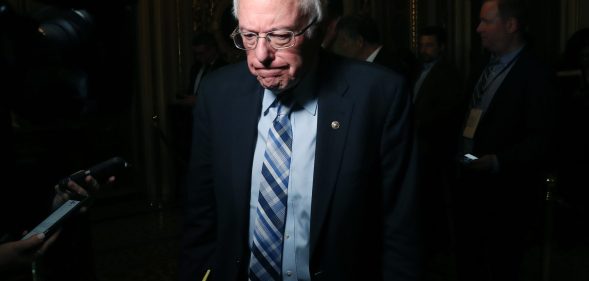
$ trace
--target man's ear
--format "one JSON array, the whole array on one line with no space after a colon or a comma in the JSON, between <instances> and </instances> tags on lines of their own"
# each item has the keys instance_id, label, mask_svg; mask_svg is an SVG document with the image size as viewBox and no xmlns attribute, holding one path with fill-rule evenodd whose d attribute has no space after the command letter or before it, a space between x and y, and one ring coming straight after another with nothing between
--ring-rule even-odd
<instances>
[{"instance_id":1,"label":"man's ear","mask_svg":"<svg viewBox=\"0 0 589 281\"><path fill-rule=\"evenodd\" d=\"M520 30L520 25L517 19L513 17L511 17L506 20L506 27L508 32L510 33L514 33Z\"/></svg>"}]
</instances>

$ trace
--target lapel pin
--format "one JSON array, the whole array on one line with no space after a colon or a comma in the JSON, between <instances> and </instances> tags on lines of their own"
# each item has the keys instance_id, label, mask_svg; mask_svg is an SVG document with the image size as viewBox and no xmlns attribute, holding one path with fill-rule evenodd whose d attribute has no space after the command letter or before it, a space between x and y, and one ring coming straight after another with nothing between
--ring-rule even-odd
<instances>
[{"instance_id":1,"label":"lapel pin","mask_svg":"<svg viewBox=\"0 0 589 281\"><path fill-rule=\"evenodd\" d=\"M338 130L340 127L341 126L339 122L337 121L332 121L331 124L331 128L335 130Z\"/></svg>"}]
</instances>

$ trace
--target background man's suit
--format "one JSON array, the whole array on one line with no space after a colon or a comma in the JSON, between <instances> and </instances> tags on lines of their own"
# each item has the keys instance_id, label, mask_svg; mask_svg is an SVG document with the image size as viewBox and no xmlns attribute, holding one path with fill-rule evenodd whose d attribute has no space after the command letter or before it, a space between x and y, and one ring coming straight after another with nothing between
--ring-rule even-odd
<instances>
[{"instance_id":1,"label":"background man's suit","mask_svg":"<svg viewBox=\"0 0 589 281\"><path fill-rule=\"evenodd\" d=\"M411 52L402 50L393 51L392 49L384 45L375 58L373 62L377 64L385 66L397 72L402 75L407 79L411 79L416 65L417 64L416 59Z\"/></svg>"},{"instance_id":2,"label":"background man's suit","mask_svg":"<svg viewBox=\"0 0 589 281\"><path fill-rule=\"evenodd\" d=\"M383 280L414 280L418 258L416 222L414 211L415 191L414 187L415 176L409 101L400 77L381 67L362 62L354 62L322 53L318 68L318 114L315 166L310 231L310 272L313 280ZM250 177L263 89L249 72L245 64L241 63L224 68L208 77L204 82L195 111L195 123L190 166L187 181L183 241L180 269L180 279L186 281L201 278L210 267L212 280L246 280L249 261L248 234ZM341 127L334 129L332 121L338 121Z\"/></svg>"},{"instance_id":3,"label":"background man's suit","mask_svg":"<svg viewBox=\"0 0 589 281\"><path fill-rule=\"evenodd\" d=\"M459 74L455 67L441 59L432 66L432 68L422 83L414 103L416 120L419 134L423 134L424 138L429 140L441 138L447 142L442 144L438 143L430 143L437 147L427 148L430 150L435 150L441 147L447 147L449 138L454 138L461 116L459 112L463 101L463 84Z\"/></svg>"},{"instance_id":4,"label":"background man's suit","mask_svg":"<svg viewBox=\"0 0 589 281\"><path fill-rule=\"evenodd\" d=\"M469 274L480 276L474 269L487 270L481 268L481 263L491 263L498 275L496 280L519 280L517 274L522 257L525 238L530 225L540 215L538 207L543 188L546 164L549 155L556 119L556 93L553 72L535 58L524 49L516 62L499 87L481 121L474 136L473 154L477 156L492 154L498 155L499 171L495 173L482 173L462 171L456 195L457 210L457 237L458 249L466 265L461 268L474 271ZM480 253L488 253L490 260L481 260Z\"/></svg>"},{"instance_id":5,"label":"background man's suit","mask_svg":"<svg viewBox=\"0 0 589 281\"><path fill-rule=\"evenodd\" d=\"M421 84L414 101L414 113L416 125L416 132L420 158L420 191L427 196L423 196L423 204L421 210L424 214L426 229L425 233L428 250L447 250L451 241L450 234L449 210L450 198L450 182L453 178L452 169L456 154L456 136L460 126L461 118L461 108L464 97L463 82L456 68L440 58L432 67Z\"/></svg>"}]
</instances>

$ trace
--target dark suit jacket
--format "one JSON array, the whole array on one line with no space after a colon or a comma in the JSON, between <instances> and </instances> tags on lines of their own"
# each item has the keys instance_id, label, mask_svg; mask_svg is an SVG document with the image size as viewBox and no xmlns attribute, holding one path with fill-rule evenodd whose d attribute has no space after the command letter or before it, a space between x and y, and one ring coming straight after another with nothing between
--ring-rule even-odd
<instances>
[{"instance_id":1,"label":"dark suit jacket","mask_svg":"<svg viewBox=\"0 0 589 281\"><path fill-rule=\"evenodd\" d=\"M383 68L372 64L347 60L322 53L319 64L317 97L319 106L310 232L310 274L314 280L416 280L418 259L416 221L414 215L414 189L415 173L409 103L399 76ZM201 279L207 269L211 269L212 280L246 280L249 262L248 231L251 170L263 89L249 72L244 62L226 67L206 78L195 111L194 132L190 165L185 193L184 225L180 269L180 280L185 281ZM340 121L340 129L332 129L331 121Z\"/></svg>"},{"instance_id":2,"label":"dark suit jacket","mask_svg":"<svg viewBox=\"0 0 589 281\"><path fill-rule=\"evenodd\" d=\"M434 236L441 236L440 231L444 231L446 227L444 223L447 219L447 205L450 199L450 183L454 178L453 171L457 147L456 142L456 136L460 128L462 115L461 108L464 92L462 79L454 66L443 60L440 60L434 64L422 83L414 103L414 116L419 154L420 189L423 194L427 194L423 199L423 206L419 209L423 212L426 226L432 227L428 234ZM413 98L413 89L410 94Z\"/></svg>"},{"instance_id":3,"label":"dark suit jacket","mask_svg":"<svg viewBox=\"0 0 589 281\"><path fill-rule=\"evenodd\" d=\"M190 80L189 85L187 89L188 90L186 94L190 96L194 94L194 88L198 74L202 65L201 63L196 62L191 66L190 73ZM212 64L208 65L204 72L202 77L201 80L209 73L221 67L226 65L227 63L223 58L219 56Z\"/></svg>"},{"instance_id":4,"label":"dark suit jacket","mask_svg":"<svg viewBox=\"0 0 589 281\"><path fill-rule=\"evenodd\" d=\"M377 64L382 65L391 69L402 75L407 79L411 79L417 63L415 56L411 52L402 50L394 51L387 47L388 46L383 46L375 58L373 62Z\"/></svg>"},{"instance_id":5,"label":"dark suit jacket","mask_svg":"<svg viewBox=\"0 0 589 281\"><path fill-rule=\"evenodd\" d=\"M464 91L462 79L456 68L444 60L440 60L432 66L432 68L422 83L415 101L415 115L417 134L418 138L424 143L424 153L435 154L451 155L455 148L454 142L456 133L460 125L460 118L462 117L460 109L462 104Z\"/></svg>"},{"instance_id":6,"label":"dark suit jacket","mask_svg":"<svg viewBox=\"0 0 589 281\"><path fill-rule=\"evenodd\" d=\"M500 169L499 173L486 175L464 175L468 177L473 176L471 183L480 186L474 190L481 192L477 196L494 201L498 197L494 195L499 190L507 193L499 197L504 200L513 200L513 204L518 205L523 204L522 200L532 200L534 195L538 190L538 185L542 180L543 174L550 151L556 124L557 104L557 93L554 72L524 49L499 88L480 122L474 137L474 154L478 156L489 154L497 154Z\"/></svg>"}]
</instances>

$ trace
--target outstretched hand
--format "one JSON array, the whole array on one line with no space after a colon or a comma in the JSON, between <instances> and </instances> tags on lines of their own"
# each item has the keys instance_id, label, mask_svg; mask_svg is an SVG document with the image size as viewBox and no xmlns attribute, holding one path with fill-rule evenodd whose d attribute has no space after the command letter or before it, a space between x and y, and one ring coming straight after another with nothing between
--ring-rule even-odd
<instances>
[{"instance_id":1,"label":"outstretched hand","mask_svg":"<svg viewBox=\"0 0 589 281\"><path fill-rule=\"evenodd\" d=\"M34 261L45 253L48 248L57 238L59 234L59 231L47 238L42 233L35 235L25 240L19 240L2 244L0 244L0 271L32 263Z\"/></svg>"},{"instance_id":2,"label":"outstretched hand","mask_svg":"<svg viewBox=\"0 0 589 281\"><path fill-rule=\"evenodd\" d=\"M497 156L493 154L488 154L490 155L484 155L482 156L478 159L476 159L464 164L464 166L468 169L472 171L489 173L496 172L498 163Z\"/></svg>"},{"instance_id":3,"label":"outstretched hand","mask_svg":"<svg viewBox=\"0 0 589 281\"><path fill-rule=\"evenodd\" d=\"M75 182L70 180L67 185L67 186L63 188L58 185L54 186L56 193L54 197L52 205L53 209L56 209L68 200L72 199L74 197L89 197L95 194L100 190L101 186L96 179L91 176L86 176L84 180L85 180L84 188ZM115 180L115 176L110 176L106 183L108 185L112 184ZM81 207L81 212L85 212L87 210L87 206Z\"/></svg>"}]
</instances>

